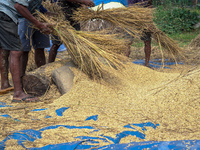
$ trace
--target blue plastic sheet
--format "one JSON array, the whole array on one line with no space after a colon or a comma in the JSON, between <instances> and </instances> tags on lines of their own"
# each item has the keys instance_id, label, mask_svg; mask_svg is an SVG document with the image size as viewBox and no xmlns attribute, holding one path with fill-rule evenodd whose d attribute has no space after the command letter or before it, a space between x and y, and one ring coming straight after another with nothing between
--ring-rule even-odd
<instances>
[{"instance_id":1,"label":"blue plastic sheet","mask_svg":"<svg viewBox=\"0 0 200 150\"><path fill-rule=\"evenodd\" d=\"M47 110L47 108L44 108L40 109L36 109L30 111L32 112L38 111L42 111Z\"/></svg>"},{"instance_id":2,"label":"blue plastic sheet","mask_svg":"<svg viewBox=\"0 0 200 150\"><path fill-rule=\"evenodd\" d=\"M20 120L13 118L9 115L7 114L0 114L0 117L4 117L13 119L15 121L20 121Z\"/></svg>"},{"instance_id":3,"label":"blue plastic sheet","mask_svg":"<svg viewBox=\"0 0 200 150\"><path fill-rule=\"evenodd\" d=\"M132 124L133 126L137 126L142 128L143 131L147 131L148 130L144 127L151 127L155 129L156 129L157 126L159 126L159 124L154 124L150 122L148 122L144 123Z\"/></svg>"},{"instance_id":4,"label":"blue plastic sheet","mask_svg":"<svg viewBox=\"0 0 200 150\"><path fill-rule=\"evenodd\" d=\"M61 108L56 110L57 115L59 116L63 116L64 111L70 108L68 107L63 107Z\"/></svg>"},{"instance_id":5,"label":"blue plastic sheet","mask_svg":"<svg viewBox=\"0 0 200 150\"><path fill-rule=\"evenodd\" d=\"M161 62L157 62L162 60L158 59L155 59L154 61L149 61L149 65L153 68L162 68L163 67L163 68L167 69L172 69L170 67L166 67L168 66L177 64L174 62L167 62L168 60L167 59L163 61L165 61L164 64L164 68L163 65L163 63ZM145 60L137 60L132 62L135 64L144 65L145 65ZM179 62L176 63L179 64L183 64L185 63Z\"/></svg>"},{"instance_id":6,"label":"blue plastic sheet","mask_svg":"<svg viewBox=\"0 0 200 150\"><path fill-rule=\"evenodd\" d=\"M3 107L14 107L10 105L5 104L7 103L1 102L0 103L0 108Z\"/></svg>"},{"instance_id":7,"label":"blue plastic sheet","mask_svg":"<svg viewBox=\"0 0 200 150\"><path fill-rule=\"evenodd\" d=\"M31 148L28 150L75 150L77 146L81 144L82 142L83 141L79 141L77 142L65 143L52 145L48 145L40 148Z\"/></svg>"},{"instance_id":8,"label":"blue plastic sheet","mask_svg":"<svg viewBox=\"0 0 200 150\"><path fill-rule=\"evenodd\" d=\"M52 116L46 115L45 118L52 118Z\"/></svg>"},{"instance_id":9,"label":"blue plastic sheet","mask_svg":"<svg viewBox=\"0 0 200 150\"><path fill-rule=\"evenodd\" d=\"M93 115L95 116L90 116L84 121L90 120L94 120L95 122L98 118L98 115Z\"/></svg>"},{"instance_id":10,"label":"blue plastic sheet","mask_svg":"<svg viewBox=\"0 0 200 150\"><path fill-rule=\"evenodd\" d=\"M62 46L61 44L58 50L58 51L62 52L60 51L66 51L67 49L63 43ZM50 47L46 48L49 53L51 47L53 44L51 40L50 41Z\"/></svg>"},{"instance_id":11,"label":"blue plastic sheet","mask_svg":"<svg viewBox=\"0 0 200 150\"><path fill-rule=\"evenodd\" d=\"M140 139L145 139L145 131L148 130L144 127L152 127L154 130L160 124L154 124L150 122L145 122L147 123L142 123L134 124L136 123L126 125L123 127L129 128L134 130L132 131L124 131L116 135L116 139L108 136L100 135L101 137L80 136L76 137L80 141L62 143L58 144L51 145L47 145L43 147L38 148L36 147L30 148L26 148L23 143L26 141L34 142L37 139L41 139L42 137L41 135L43 131L51 129L55 129L59 127L64 127L70 129L87 129L98 132L100 130L90 126L77 126L61 125L57 125L49 126L42 128L39 130L35 130L31 129L27 130L23 130L16 132L13 133L0 142L0 150L4 150L5 146L5 142L10 139L14 139L18 141L18 144L29 150L64 150L62 149L71 150L91 149L102 150L135 150L146 149L167 150L174 149L174 150L178 149L185 150L189 148L191 150L200 150L200 140L195 140L173 141L164 141L156 142L158 141L138 142L132 142L123 144L119 144L121 139L125 137L130 135L138 137ZM100 140L104 142L109 144L107 146L98 146L99 142L99 141L96 140ZM136 129L132 126L140 127L144 132L143 133L135 130ZM111 140L113 144L111 144Z\"/></svg>"},{"instance_id":12,"label":"blue plastic sheet","mask_svg":"<svg viewBox=\"0 0 200 150\"><path fill-rule=\"evenodd\" d=\"M99 6L98 5L103 3L106 4L112 2L117 2L123 4L124 6L128 6L127 0L94 0L95 6Z\"/></svg>"},{"instance_id":13,"label":"blue plastic sheet","mask_svg":"<svg viewBox=\"0 0 200 150\"><path fill-rule=\"evenodd\" d=\"M97 137L89 136L91 133L100 131L100 129L89 126L81 126L59 125L54 125L45 127L38 130L29 129L27 130L21 130L13 133L7 136L4 140L0 142L0 150L4 150L6 146L5 143L8 140L12 139L17 140L17 143L23 147L28 150L64 150L62 149L69 150L82 150L86 149L103 150L140 150L144 149L157 150L184 150L188 149L193 150L200 150L200 140L191 140L169 141L155 141L137 142L133 142L120 144L120 141L125 137L130 136L134 136L140 139L145 139L145 133L149 126L155 130L159 124L154 124L151 122L146 122L144 123L134 123L125 125L124 127L130 130L125 130L117 134L116 134L115 138L109 136L105 136L104 134L100 135ZM43 147L37 147L27 148L24 144L24 142L33 142L38 139L42 139L42 132L46 130L55 129L60 128L58 127L63 127L69 129L77 129L81 130L83 129L92 130L88 134L88 136L77 136L78 141L62 143L59 144L47 145ZM62 116L64 111L70 107L63 107L56 110L58 116ZM88 117L85 121L92 120L96 121L98 119L98 115L93 115ZM13 119L10 115L6 114L0 114L0 117L5 117ZM31 111L40 111L48 109L46 107L41 109L35 109ZM109 144L105 146L100 146L100 141ZM46 118L50 118L52 117L47 115ZM137 130L138 126L141 130Z\"/></svg>"},{"instance_id":14,"label":"blue plastic sheet","mask_svg":"<svg viewBox=\"0 0 200 150\"><path fill-rule=\"evenodd\" d=\"M141 142L133 142L126 144L114 144L98 148L97 150L141 150L145 149L154 150L200 150L200 140L183 140L181 141L163 141L159 142L155 141Z\"/></svg>"}]
</instances>

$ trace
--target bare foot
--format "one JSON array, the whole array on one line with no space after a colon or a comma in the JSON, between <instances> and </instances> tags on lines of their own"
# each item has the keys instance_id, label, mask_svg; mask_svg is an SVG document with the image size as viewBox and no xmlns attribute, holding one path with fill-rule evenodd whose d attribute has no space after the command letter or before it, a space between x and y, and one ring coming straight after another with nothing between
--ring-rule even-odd
<instances>
[{"instance_id":1,"label":"bare foot","mask_svg":"<svg viewBox=\"0 0 200 150\"><path fill-rule=\"evenodd\" d=\"M151 69L155 69L152 67L148 64L149 65L144 65L147 67Z\"/></svg>"},{"instance_id":2,"label":"bare foot","mask_svg":"<svg viewBox=\"0 0 200 150\"><path fill-rule=\"evenodd\" d=\"M30 94L21 93L20 95L16 96L14 94L12 102L19 102L17 103L24 102L38 102L39 100L39 98L29 95Z\"/></svg>"},{"instance_id":3,"label":"bare foot","mask_svg":"<svg viewBox=\"0 0 200 150\"><path fill-rule=\"evenodd\" d=\"M3 84L5 85L1 85L1 89L0 90L3 90L13 87L9 84Z\"/></svg>"}]
</instances>

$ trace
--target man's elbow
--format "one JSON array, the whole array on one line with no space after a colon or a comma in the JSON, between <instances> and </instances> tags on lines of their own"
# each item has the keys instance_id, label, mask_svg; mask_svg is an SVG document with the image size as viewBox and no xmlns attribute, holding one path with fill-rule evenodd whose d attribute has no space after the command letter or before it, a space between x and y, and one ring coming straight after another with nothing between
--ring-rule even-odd
<instances>
[{"instance_id":1,"label":"man's elbow","mask_svg":"<svg viewBox=\"0 0 200 150\"><path fill-rule=\"evenodd\" d=\"M18 10L20 6L17 2L14 6L15 9Z\"/></svg>"},{"instance_id":2,"label":"man's elbow","mask_svg":"<svg viewBox=\"0 0 200 150\"><path fill-rule=\"evenodd\" d=\"M17 11L23 8L24 6L18 3L17 2L14 6L14 7Z\"/></svg>"}]
</instances>

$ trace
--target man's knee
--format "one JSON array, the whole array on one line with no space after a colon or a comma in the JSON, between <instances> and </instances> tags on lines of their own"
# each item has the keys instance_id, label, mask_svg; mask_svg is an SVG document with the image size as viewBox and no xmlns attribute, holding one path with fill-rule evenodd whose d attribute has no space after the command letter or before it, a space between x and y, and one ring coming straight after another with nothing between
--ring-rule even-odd
<instances>
[{"instance_id":1,"label":"man's knee","mask_svg":"<svg viewBox=\"0 0 200 150\"><path fill-rule=\"evenodd\" d=\"M23 53L23 51L10 51L11 58L12 57L21 57Z\"/></svg>"}]
</instances>

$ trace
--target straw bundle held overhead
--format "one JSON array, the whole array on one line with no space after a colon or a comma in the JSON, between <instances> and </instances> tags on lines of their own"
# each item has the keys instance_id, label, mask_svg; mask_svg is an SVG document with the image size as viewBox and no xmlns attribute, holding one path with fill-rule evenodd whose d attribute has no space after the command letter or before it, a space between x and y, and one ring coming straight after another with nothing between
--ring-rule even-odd
<instances>
[{"instance_id":1,"label":"straw bundle held overhead","mask_svg":"<svg viewBox=\"0 0 200 150\"><path fill-rule=\"evenodd\" d=\"M86 22L92 19L100 19L108 21L112 23L114 25L112 26L117 26L121 28L128 33L134 36L135 37L141 36L143 34L142 32L150 25L148 24L153 24L152 17L152 11L153 10L144 8L137 6L130 6L132 7L122 8L117 8L102 10L100 6L97 10L97 11L85 8L79 8L78 11L74 12L73 19L79 22Z\"/></svg>"},{"instance_id":2,"label":"straw bundle held overhead","mask_svg":"<svg viewBox=\"0 0 200 150\"><path fill-rule=\"evenodd\" d=\"M122 62L121 63L122 59L124 62L125 57L119 54L115 53L115 51L124 50L125 50L125 41L121 39L121 40L115 38L115 35L108 35L102 34L99 32L88 32L76 31L69 23L69 22L64 20L60 18L52 17L47 17L39 12L38 13L38 17L45 22L53 24L54 34L60 37L60 38L67 48L70 55L75 64L85 73L91 77L94 78L98 77L102 77L102 74L104 70L105 64L106 64L111 67L117 69L123 68L124 66Z\"/></svg>"},{"instance_id":3,"label":"straw bundle held overhead","mask_svg":"<svg viewBox=\"0 0 200 150\"><path fill-rule=\"evenodd\" d=\"M85 8L81 8L77 11L74 13L73 18L78 21L80 22L84 22L88 21L92 19L99 19L106 20L110 22L115 26L120 27L121 29L137 38L141 36L143 31L144 32L151 32L152 36L160 46L170 54L174 55L179 54L181 54L183 50L181 49L175 41L171 39L164 33L157 28L153 21L153 17L152 13L153 9L151 8L144 8L140 6L136 5L127 7L120 8L116 8L103 10L99 7L100 8L96 11L89 9Z\"/></svg>"},{"instance_id":4,"label":"straw bundle held overhead","mask_svg":"<svg viewBox=\"0 0 200 150\"><path fill-rule=\"evenodd\" d=\"M55 17L64 19L65 17L64 13L63 13L61 8L58 4L58 2L51 3L51 1L49 0L46 1L41 4L50 12L56 13L57 15Z\"/></svg>"}]
</instances>

